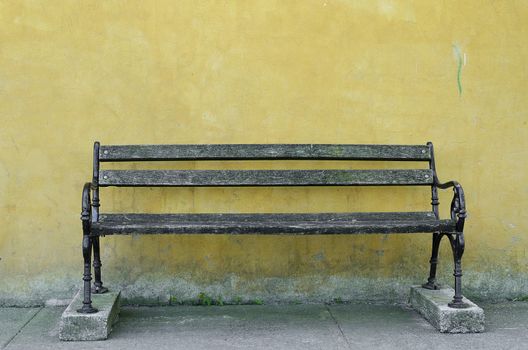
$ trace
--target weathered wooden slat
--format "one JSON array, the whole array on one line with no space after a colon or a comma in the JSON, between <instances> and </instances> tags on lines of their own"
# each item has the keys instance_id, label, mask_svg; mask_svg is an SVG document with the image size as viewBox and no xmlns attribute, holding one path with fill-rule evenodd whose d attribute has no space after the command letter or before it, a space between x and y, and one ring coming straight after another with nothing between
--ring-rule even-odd
<instances>
[{"instance_id":1,"label":"weathered wooden slat","mask_svg":"<svg viewBox=\"0 0 528 350\"><path fill-rule=\"evenodd\" d=\"M197 222L210 222L235 221L239 222L266 221L279 221L283 222L287 221L318 222L323 221L327 222L336 221L372 221L376 220L385 221L401 220L405 221L414 220L437 220L432 210L425 212L361 212L319 213L193 213L161 214L132 213L100 214L100 222L119 224L129 222L155 222L176 223L192 221Z\"/></svg>"},{"instance_id":2,"label":"weathered wooden slat","mask_svg":"<svg viewBox=\"0 0 528 350\"><path fill-rule=\"evenodd\" d=\"M212 144L208 145L101 145L99 155L100 161L156 161L179 160L282 160L295 159L318 160L391 160L428 161L431 157L429 147L425 145L364 145L342 144Z\"/></svg>"},{"instance_id":3,"label":"weathered wooden slat","mask_svg":"<svg viewBox=\"0 0 528 350\"><path fill-rule=\"evenodd\" d=\"M446 232L454 232L456 223L452 220L437 220L432 213L418 212L420 213L325 213L303 214L104 214L100 216L100 221L93 224L92 231L94 235L125 234L251 234L297 234L301 235L320 234L393 233Z\"/></svg>"},{"instance_id":4,"label":"weathered wooden slat","mask_svg":"<svg viewBox=\"0 0 528 350\"><path fill-rule=\"evenodd\" d=\"M381 185L431 185L433 181L433 175L431 169L413 169L409 170L106 170L100 171L99 186L130 186L134 187L149 186L199 187L216 186L350 186Z\"/></svg>"}]
</instances>

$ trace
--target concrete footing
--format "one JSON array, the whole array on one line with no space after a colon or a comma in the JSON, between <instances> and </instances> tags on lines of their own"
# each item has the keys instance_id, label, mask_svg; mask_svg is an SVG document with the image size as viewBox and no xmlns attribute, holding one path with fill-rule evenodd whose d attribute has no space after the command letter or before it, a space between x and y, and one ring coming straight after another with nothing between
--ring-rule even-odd
<instances>
[{"instance_id":1,"label":"concrete footing","mask_svg":"<svg viewBox=\"0 0 528 350\"><path fill-rule=\"evenodd\" d=\"M113 324L117 321L120 309L120 292L114 292L110 291L103 294L92 294L92 305L100 311L90 314L81 314L76 311L82 307L83 293L79 291L67 308L62 314L59 327L59 339L71 341L98 340L105 340L111 332Z\"/></svg>"},{"instance_id":2,"label":"concrete footing","mask_svg":"<svg viewBox=\"0 0 528 350\"><path fill-rule=\"evenodd\" d=\"M469 308L458 309L449 307L448 304L452 300L454 293L454 289L447 287L443 287L438 290L431 290L423 288L420 286L412 286L410 293L410 303L414 309L422 315L436 328L441 332L446 333L478 333L484 331L484 313L482 309L468 299L464 298L463 302L468 304Z\"/></svg>"}]
</instances>

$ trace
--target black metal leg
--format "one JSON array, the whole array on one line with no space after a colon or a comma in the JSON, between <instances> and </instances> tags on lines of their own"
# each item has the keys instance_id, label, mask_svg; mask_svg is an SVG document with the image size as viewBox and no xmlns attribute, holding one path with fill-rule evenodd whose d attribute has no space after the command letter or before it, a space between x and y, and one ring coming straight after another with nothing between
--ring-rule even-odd
<instances>
[{"instance_id":1,"label":"black metal leg","mask_svg":"<svg viewBox=\"0 0 528 350\"><path fill-rule=\"evenodd\" d=\"M102 266L100 258L100 250L99 237L97 236L92 238L93 246L93 253L94 259L93 263L94 271L94 276L95 278L93 287L92 292L96 294L101 294L106 292L109 290L105 287L103 287L103 283L101 279L101 266Z\"/></svg>"},{"instance_id":2,"label":"black metal leg","mask_svg":"<svg viewBox=\"0 0 528 350\"><path fill-rule=\"evenodd\" d=\"M427 283L423 284L422 287L427 289L436 290L440 288L436 283L436 271L438 259L438 254L440 242L444 234L437 232L433 233L432 246L432 253L430 261L430 274Z\"/></svg>"},{"instance_id":3,"label":"black metal leg","mask_svg":"<svg viewBox=\"0 0 528 350\"><path fill-rule=\"evenodd\" d=\"M99 311L92 306L91 295L91 290L90 286L91 282L91 255L92 241L89 235L83 235L83 244L82 244L84 263L84 272L83 279L84 283L83 292L83 304L82 308L78 309L77 312L82 313L94 313Z\"/></svg>"},{"instance_id":4,"label":"black metal leg","mask_svg":"<svg viewBox=\"0 0 528 350\"><path fill-rule=\"evenodd\" d=\"M455 291L455 294L452 302L448 304L449 307L454 308L466 308L470 306L463 302L461 283L462 272L461 263L461 259L464 252L465 245L463 233L459 231L459 233L448 236L450 241L453 252L454 262Z\"/></svg>"}]
</instances>

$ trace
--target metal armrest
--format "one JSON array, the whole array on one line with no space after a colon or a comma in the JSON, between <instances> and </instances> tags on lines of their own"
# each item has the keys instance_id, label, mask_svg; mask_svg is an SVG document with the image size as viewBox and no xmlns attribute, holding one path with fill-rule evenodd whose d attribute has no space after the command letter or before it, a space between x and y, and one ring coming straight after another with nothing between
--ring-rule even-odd
<instances>
[{"instance_id":1,"label":"metal armrest","mask_svg":"<svg viewBox=\"0 0 528 350\"><path fill-rule=\"evenodd\" d=\"M444 183L435 183L435 186L441 189L453 188L454 194L453 199L451 203L451 218L457 221L456 227L458 232L463 232L464 225L465 219L467 216L464 191L461 185L456 181L449 181Z\"/></svg>"},{"instance_id":2,"label":"metal armrest","mask_svg":"<svg viewBox=\"0 0 528 350\"><path fill-rule=\"evenodd\" d=\"M91 213L91 208L92 210L90 195L91 187L91 183L85 183L83 188L82 195L82 207L81 218L82 222L83 230L86 234L88 234L90 229Z\"/></svg>"}]
</instances>

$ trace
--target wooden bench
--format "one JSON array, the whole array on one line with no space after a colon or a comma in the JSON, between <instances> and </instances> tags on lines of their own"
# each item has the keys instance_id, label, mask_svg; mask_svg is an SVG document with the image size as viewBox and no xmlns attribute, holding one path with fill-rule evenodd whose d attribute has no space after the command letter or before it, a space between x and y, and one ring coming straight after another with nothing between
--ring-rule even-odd
<instances>
[{"instance_id":1,"label":"wooden bench","mask_svg":"<svg viewBox=\"0 0 528 350\"><path fill-rule=\"evenodd\" d=\"M435 279L438 251L441 239L445 236L449 239L454 257L455 296L449 306L462 309L467 306L462 300L461 287L461 260L464 250L463 228L466 214L463 188L455 181L440 183L437 177L432 144L422 145L401 145L277 144L217 145L140 145L102 146L95 141L92 182L84 185L82 196L82 223L83 231L84 283L83 307L77 311L83 313L98 312L91 304L91 293L103 293L107 290L102 283L99 237L106 235L137 234L290 234L305 235L391 233L432 233L432 255L430 261L430 275L423 288L438 289ZM99 188L109 186L144 187L177 186L422 186L431 187L432 209L421 212L371 212L347 213L217 214L142 214L138 213L100 214ZM203 161L207 160L331 160L400 161L427 162L428 168L392 170L100 170L100 162L175 161ZM454 197L451 203L451 219L439 219L438 189L454 188ZM91 259L92 251L95 280L91 290Z\"/></svg>"}]
</instances>

